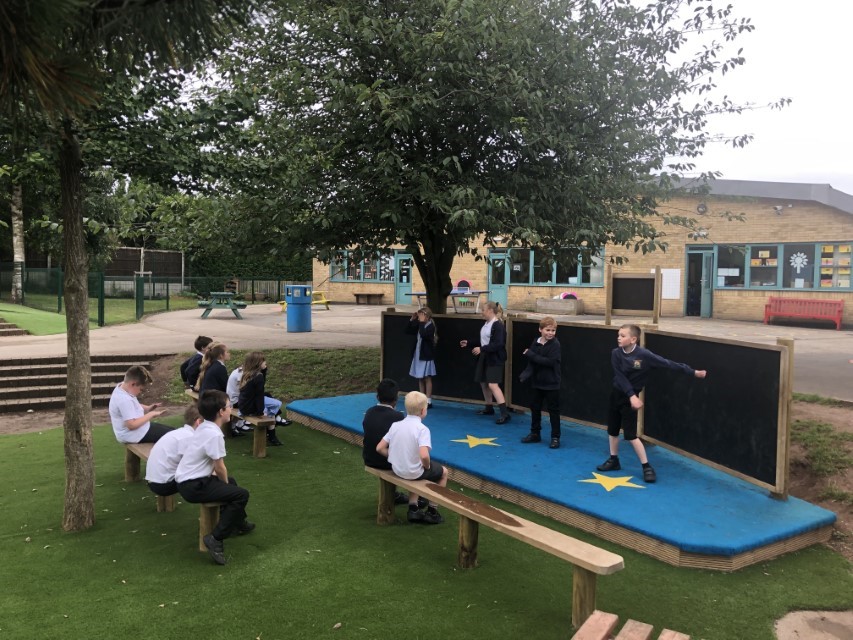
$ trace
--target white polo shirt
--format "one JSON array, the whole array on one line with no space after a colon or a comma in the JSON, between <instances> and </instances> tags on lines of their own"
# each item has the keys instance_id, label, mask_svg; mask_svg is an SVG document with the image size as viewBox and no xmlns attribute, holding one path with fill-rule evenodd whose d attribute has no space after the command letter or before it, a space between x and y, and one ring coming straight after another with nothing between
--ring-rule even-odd
<instances>
[{"instance_id":1,"label":"white polo shirt","mask_svg":"<svg viewBox=\"0 0 853 640\"><path fill-rule=\"evenodd\" d=\"M423 474L424 468L421 462L419 449L422 445L431 449L431 435L429 429L422 422L419 416L408 415L403 420L393 423L388 432L383 438L389 444L389 452L388 459L395 474L406 479L417 479Z\"/></svg>"},{"instance_id":2,"label":"white polo shirt","mask_svg":"<svg viewBox=\"0 0 853 640\"><path fill-rule=\"evenodd\" d=\"M212 476L214 461L225 458L226 452L223 433L219 426L212 422L205 420L195 431L194 435L182 443L183 453L175 473L175 480L179 483L189 480Z\"/></svg>"},{"instance_id":3,"label":"white polo shirt","mask_svg":"<svg viewBox=\"0 0 853 640\"><path fill-rule=\"evenodd\" d=\"M181 428L170 431L154 444L147 462L145 477L146 481L164 484L170 482L175 479L175 472L183 453L182 446L185 441L194 435L195 429L189 425L185 425Z\"/></svg>"},{"instance_id":4,"label":"white polo shirt","mask_svg":"<svg viewBox=\"0 0 853 640\"><path fill-rule=\"evenodd\" d=\"M132 430L126 426L126 421L141 417L145 413L137 397L122 389L120 383L112 392L109 404L109 412L113 429L117 440L122 443L139 443L149 431L150 421L137 428Z\"/></svg>"},{"instance_id":5,"label":"white polo shirt","mask_svg":"<svg viewBox=\"0 0 853 640\"><path fill-rule=\"evenodd\" d=\"M240 386L240 380L242 376L242 367L238 367L230 374L226 388L226 392L232 405L233 406L237 406L239 400Z\"/></svg>"}]
</instances>

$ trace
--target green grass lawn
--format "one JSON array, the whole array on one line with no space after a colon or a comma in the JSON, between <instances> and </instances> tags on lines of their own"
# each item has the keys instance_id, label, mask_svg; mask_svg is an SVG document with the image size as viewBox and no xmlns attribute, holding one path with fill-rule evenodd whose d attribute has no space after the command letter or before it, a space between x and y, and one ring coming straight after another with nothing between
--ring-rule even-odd
<instances>
[{"instance_id":1,"label":"green grass lawn","mask_svg":"<svg viewBox=\"0 0 853 640\"><path fill-rule=\"evenodd\" d=\"M174 513L156 513L154 497L144 485L123 482L123 450L114 440L109 425L94 429L97 524L88 531L70 534L60 530L63 493L63 431L0 437L1 532L4 596L0 601L0 637L31 640L63 638L208 639L419 638L488 638L563 639L570 636L571 565L485 527L480 532L480 568L465 571L455 568L458 517L445 512L447 523L434 527L403 524L382 528L375 524L377 480L363 471L359 449L299 425L278 430L285 446L272 449L266 460L251 458L251 438L227 441L229 471L252 492L248 512L259 527L251 535L226 540L227 566L219 567L197 549L197 507L181 503ZM598 579L598 606L602 609L709 640L773 640L772 621L793 609L845 609L853 607L853 580L848 562L824 547L815 547L730 574L675 568L492 498L477 496L507 510L624 555L626 570Z\"/></svg>"},{"instance_id":2,"label":"green grass lawn","mask_svg":"<svg viewBox=\"0 0 853 640\"><path fill-rule=\"evenodd\" d=\"M48 335L66 332L64 309L62 313L55 313L55 296L29 294L28 300L34 307L0 303L0 317L28 331L34 335ZM105 321L107 325L131 323L136 321L135 301L131 299L121 299L111 298L105 300ZM170 311L197 308L196 300L183 297L172 297L170 301ZM145 314L162 312L166 310L166 300L145 300ZM97 298L89 298L90 329L97 327L98 303ZM54 309L49 312L43 309Z\"/></svg>"}]
</instances>

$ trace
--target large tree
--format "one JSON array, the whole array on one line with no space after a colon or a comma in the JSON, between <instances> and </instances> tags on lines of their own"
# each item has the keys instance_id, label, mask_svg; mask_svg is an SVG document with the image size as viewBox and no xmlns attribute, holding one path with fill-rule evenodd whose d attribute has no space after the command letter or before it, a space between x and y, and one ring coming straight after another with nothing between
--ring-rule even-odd
<instances>
[{"instance_id":1,"label":"large tree","mask_svg":"<svg viewBox=\"0 0 853 640\"><path fill-rule=\"evenodd\" d=\"M65 295L67 324L68 373L65 421L66 488L62 526L67 530L82 530L94 524L94 466L91 433L91 369L88 326L88 257L85 246L83 196L84 158L78 131L95 115L105 87L116 77L146 75L151 69L189 64L199 56L210 52L235 24L245 22L256 3L243 0L5 0L0 9L0 108L11 119L20 111L43 114L52 121L61 185L61 208L65 248Z\"/></svg>"},{"instance_id":2,"label":"large tree","mask_svg":"<svg viewBox=\"0 0 853 640\"><path fill-rule=\"evenodd\" d=\"M453 260L479 237L511 246L576 249L583 256L596 255L608 243L649 251L665 246L664 233L647 220L670 187L671 177L691 168L689 158L702 152L708 116L741 107L694 97L713 87L713 76L744 63L739 53L726 57L722 43L704 38L709 32L727 43L753 26L703 2L660 0L640 9L627 0L319 0L288 4L217 69L235 93L260 102L252 133L255 160L265 168L250 180L237 178L230 184L273 223L286 221L288 234L326 259L348 247L364 253L401 244L411 252L426 286L431 308L445 310ZM683 49L698 37L705 39L698 54L688 56ZM667 167L667 158L688 158L687 163ZM692 17L685 23L679 17L686 8ZM688 223L687 219L673 218L664 222Z\"/></svg>"}]
</instances>

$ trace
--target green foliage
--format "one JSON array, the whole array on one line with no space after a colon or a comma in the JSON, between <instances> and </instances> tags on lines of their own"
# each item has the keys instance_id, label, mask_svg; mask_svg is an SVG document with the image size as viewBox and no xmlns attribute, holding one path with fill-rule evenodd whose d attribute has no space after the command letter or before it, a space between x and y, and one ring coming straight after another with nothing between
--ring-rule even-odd
<instances>
[{"instance_id":1,"label":"green foliage","mask_svg":"<svg viewBox=\"0 0 853 640\"><path fill-rule=\"evenodd\" d=\"M846 443L853 443L853 434L838 431L828 424L810 420L796 420L792 425L792 441L801 444L805 449L810 468L817 476L829 476L847 469L853 465L853 456Z\"/></svg>"},{"instance_id":2,"label":"green foliage","mask_svg":"<svg viewBox=\"0 0 853 640\"><path fill-rule=\"evenodd\" d=\"M648 223L659 199L668 195L672 176L692 169L689 159L700 154L708 138L704 130L711 114L741 110L727 99L720 104L699 97L713 86L714 76L743 64L743 56L725 51L738 34L753 29L748 20L737 20L730 11L699 2L685 25L678 16L683 3L660 0L642 8L621 0L598 2L519 0L440 0L372 2L319 0L285 4L217 62L216 76L229 79L211 100L259 103L258 114L240 134L253 150L254 175L232 154L240 174L223 173L222 185L237 193L245 205L327 260L340 248L370 251L400 244L412 253L429 293L429 304L443 310L451 285L449 274L455 256L469 250L476 237L502 238L501 244L549 249L583 247L595 255L608 243L644 252L666 248L666 233ZM684 56L684 47L703 43L696 57ZM692 225L687 218L671 217L664 224ZM704 40L718 33L728 44Z\"/></svg>"}]
</instances>

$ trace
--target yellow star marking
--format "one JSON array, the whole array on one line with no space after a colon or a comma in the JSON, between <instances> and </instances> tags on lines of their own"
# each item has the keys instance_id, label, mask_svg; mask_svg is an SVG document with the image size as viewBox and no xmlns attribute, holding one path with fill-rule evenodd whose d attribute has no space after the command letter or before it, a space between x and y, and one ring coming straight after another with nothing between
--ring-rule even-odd
<instances>
[{"instance_id":1,"label":"yellow star marking","mask_svg":"<svg viewBox=\"0 0 853 640\"><path fill-rule=\"evenodd\" d=\"M452 440L453 442L466 443L469 445L469 448L473 448L480 445L493 446L502 446L492 442L497 439L496 437L488 438L480 438L470 435L466 435L465 439Z\"/></svg>"},{"instance_id":2,"label":"yellow star marking","mask_svg":"<svg viewBox=\"0 0 853 640\"><path fill-rule=\"evenodd\" d=\"M647 487L629 482L633 476L613 477L603 475L593 472L595 479L590 479L580 480L579 482L599 484L605 488L609 492L618 487L625 487L645 489Z\"/></svg>"}]
</instances>

